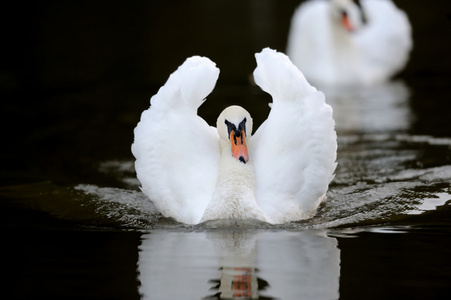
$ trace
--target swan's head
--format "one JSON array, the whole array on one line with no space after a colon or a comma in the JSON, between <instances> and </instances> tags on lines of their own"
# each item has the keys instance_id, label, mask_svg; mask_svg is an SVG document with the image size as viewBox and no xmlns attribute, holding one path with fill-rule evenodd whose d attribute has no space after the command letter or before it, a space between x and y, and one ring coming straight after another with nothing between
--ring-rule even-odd
<instances>
[{"instance_id":1,"label":"swan's head","mask_svg":"<svg viewBox=\"0 0 451 300\"><path fill-rule=\"evenodd\" d=\"M331 0L330 4L331 10L331 15L333 22L347 31L351 32L359 28L365 20L362 8L360 4L359 0L355 2L351 0Z\"/></svg>"},{"instance_id":2,"label":"swan's head","mask_svg":"<svg viewBox=\"0 0 451 300\"><path fill-rule=\"evenodd\" d=\"M252 132L252 119L249 113L243 108L239 106L231 106L222 111L217 120L217 127L218 133L221 139L230 142L232 156L239 161L246 163L249 159L246 143L246 138L250 137Z\"/></svg>"}]
</instances>

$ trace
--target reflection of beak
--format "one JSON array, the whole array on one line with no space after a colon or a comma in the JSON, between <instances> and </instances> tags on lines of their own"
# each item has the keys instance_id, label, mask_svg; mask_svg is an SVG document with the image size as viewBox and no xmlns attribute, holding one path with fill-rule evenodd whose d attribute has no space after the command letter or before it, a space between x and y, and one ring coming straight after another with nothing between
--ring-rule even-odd
<instances>
[{"instance_id":1,"label":"reflection of beak","mask_svg":"<svg viewBox=\"0 0 451 300\"><path fill-rule=\"evenodd\" d=\"M345 29L349 31L350 32L352 32L354 29L348 17L347 13L344 12L342 15L341 22Z\"/></svg>"},{"instance_id":2,"label":"reflection of beak","mask_svg":"<svg viewBox=\"0 0 451 300\"><path fill-rule=\"evenodd\" d=\"M232 154L234 158L244 163L246 163L249 159L249 157L245 140L245 135L243 130L240 131L236 130L232 130L230 133L230 139L232 150Z\"/></svg>"}]
</instances>

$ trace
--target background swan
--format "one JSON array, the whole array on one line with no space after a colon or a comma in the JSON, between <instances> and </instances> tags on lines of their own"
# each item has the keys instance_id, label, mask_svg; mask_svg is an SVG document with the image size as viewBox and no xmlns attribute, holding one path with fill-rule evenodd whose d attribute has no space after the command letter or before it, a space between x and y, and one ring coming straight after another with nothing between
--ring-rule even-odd
<instances>
[{"instance_id":1,"label":"background swan","mask_svg":"<svg viewBox=\"0 0 451 300\"><path fill-rule=\"evenodd\" d=\"M256 55L257 67L254 73L255 82L273 97L273 106L267 119L252 137L252 119L248 112L237 106L227 107L220 115L217 122L217 128L211 127L197 115L197 109L214 87L219 74L215 64L205 57L192 57L186 60L151 99L151 107L142 113L141 119L134 131L135 136L132 151L136 159L135 168L144 193L153 201L162 214L185 223L194 224L213 219L236 218L252 218L271 223L281 223L312 217L324 197L336 166L336 150L337 146L331 107L325 103L324 95L308 84L301 72L293 65L286 55L267 48Z\"/></svg>"},{"instance_id":2,"label":"background swan","mask_svg":"<svg viewBox=\"0 0 451 300\"><path fill-rule=\"evenodd\" d=\"M311 0L300 5L296 10L292 18L287 47L287 54L296 66L303 72L307 79L315 84L334 85L369 84L386 80L402 69L408 61L410 51L412 47L411 26L405 13L397 8L391 0L365 0L354 2L350 0Z\"/></svg>"}]
</instances>

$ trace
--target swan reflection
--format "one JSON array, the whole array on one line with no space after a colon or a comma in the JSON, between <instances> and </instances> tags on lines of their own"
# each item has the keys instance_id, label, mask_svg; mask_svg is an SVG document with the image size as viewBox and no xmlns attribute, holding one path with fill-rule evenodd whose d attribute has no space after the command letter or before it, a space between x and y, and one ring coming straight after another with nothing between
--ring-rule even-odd
<instances>
[{"instance_id":1,"label":"swan reflection","mask_svg":"<svg viewBox=\"0 0 451 300\"><path fill-rule=\"evenodd\" d=\"M213 283L217 283L210 289L220 291L212 295L203 299L239 299L243 298L250 299L260 299L258 290L264 290L269 285L266 281L257 277L255 268L241 268L223 267L221 270L221 278L217 280L209 280Z\"/></svg>"},{"instance_id":2,"label":"swan reflection","mask_svg":"<svg viewBox=\"0 0 451 300\"><path fill-rule=\"evenodd\" d=\"M337 246L337 239L327 236L325 230L309 230L298 232L245 230L231 229L203 232L188 232L159 230L143 235L140 248L138 266L140 285L139 291L144 298L153 299L294 299L337 299L339 290L340 260L340 252Z\"/></svg>"},{"instance_id":3,"label":"swan reflection","mask_svg":"<svg viewBox=\"0 0 451 300\"><path fill-rule=\"evenodd\" d=\"M409 106L410 91L403 81L395 81L393 82L386 82L371 86L354 87L340 87L324 86L316 87L326 95L326 102L333 107L334 112L333 114L336 124L336 129L340 131L375 132L396 131L400 131L409 129L412 123L413 116Z\"/></svg>"}]
</instances>

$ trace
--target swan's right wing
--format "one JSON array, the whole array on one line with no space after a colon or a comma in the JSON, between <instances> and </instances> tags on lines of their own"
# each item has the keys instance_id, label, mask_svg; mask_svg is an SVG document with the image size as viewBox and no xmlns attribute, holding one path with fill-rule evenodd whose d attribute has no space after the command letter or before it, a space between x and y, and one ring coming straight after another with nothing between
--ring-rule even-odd
<instances>
[{"instance_id":1,"label":"swan's right wing","mask_svg":"<svg viewBox=\"0 0 451 300\"><path fill-rule=\"evenodd\" d=\"M205 98L213 89L219 75L219 69L206 57L190 57L169 78L165 84L151 100L151 107L142 113L140 121L134 131L135 137L132 147L132 152L136 158L135 165L137 176L142 185L142 190L165 216L172 217L178 221L191 224L199 222L210 200L215 188L219 162L219 150L217 130L209 125L197 115L197 110Z\"/></svg>"},{"instance_id":2,"label":"swan's right wing","mask_svg":"<svg viewBox=\"0 0 451 300\"><path fill-rule=\"evenodd\" d=\"M256 173L256 196L258 204L272 223L279 223L298 220L310 217L314 214L319 204L324 198L336 166L336 156L337 144L332 115L332 108L326 104L324 94L318 91L307 82L301 72L294 66L286 55L267 48L260 53L256 54L257 67L254 73L255 82L273 97L273 104L268 118L257 131L251 140L250 149L250 158L254 161Z\"/></svg>"},{"instance_id":3,"label":"swan's right wing","mask_svg":"<svg viewBox=\"0 0 451 300\"><path fill-rule=\"evenodd\" d=\"M365 26L358 32L354 36L356 44L362 54L362 68L371 70L373 79L379 81L392 76L403 68L407 63L413 43L412 40L411 26L407 16L402 10L398 9L392 1L367 0L362 2L363 9L369 21L368 25Z\"/></svg>"}]
</instances>

